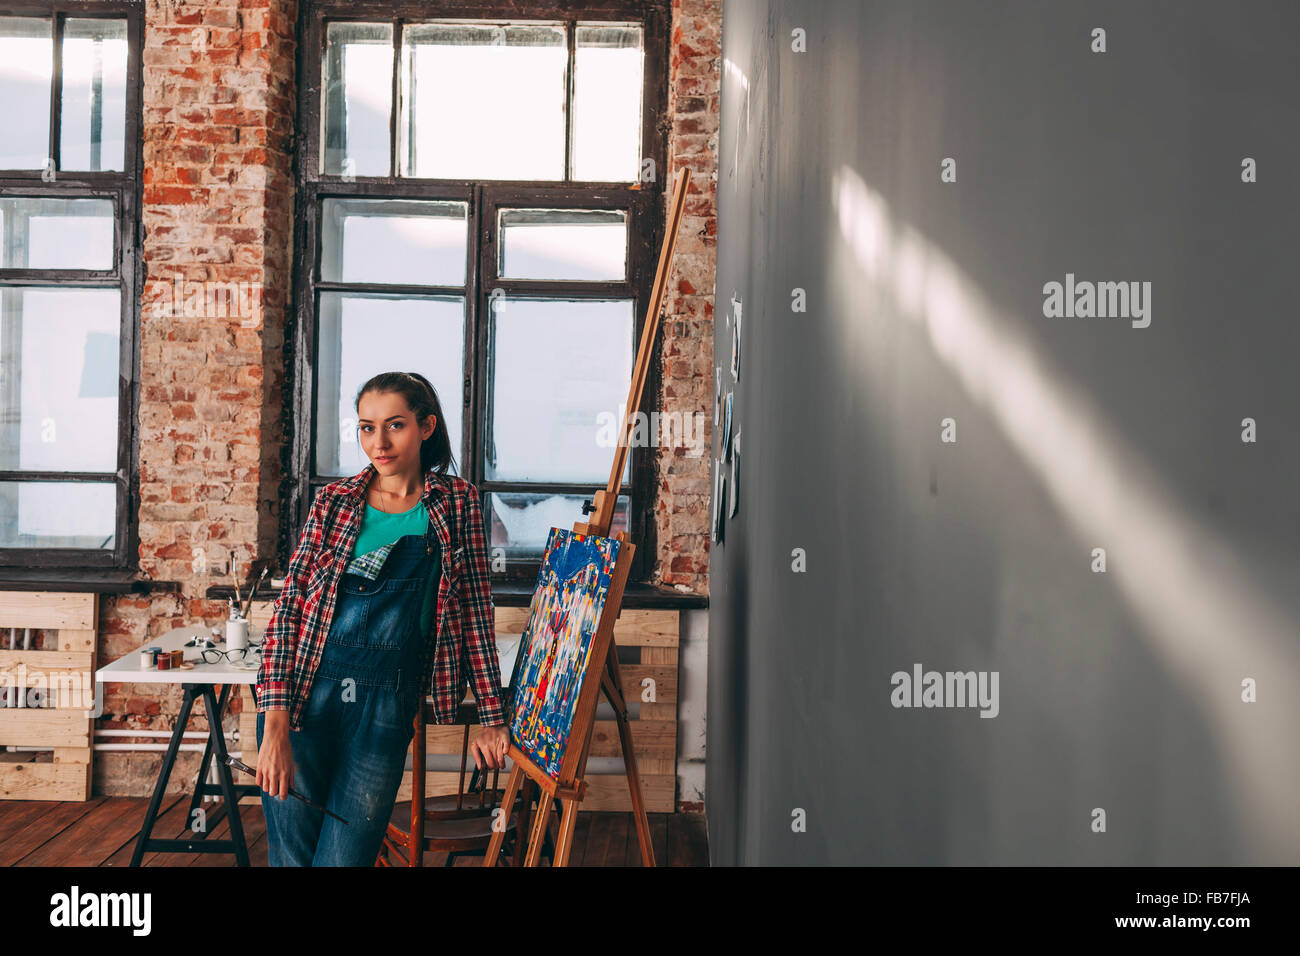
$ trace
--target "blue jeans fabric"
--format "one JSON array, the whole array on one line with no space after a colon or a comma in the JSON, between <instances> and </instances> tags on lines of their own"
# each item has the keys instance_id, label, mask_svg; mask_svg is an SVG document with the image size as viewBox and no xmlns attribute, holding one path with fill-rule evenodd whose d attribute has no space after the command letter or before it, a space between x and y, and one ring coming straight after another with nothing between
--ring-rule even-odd
<instances>
[{"instance_id":1,"label":"blue jeans fabric","mask_svg":"<svg viewBox=\"0 0 1300 956\"><path fill-rule=\"evenodd\" d=\"M374 581L349 572L341 576L331 627L303 717L303 730L289 732L294 764L294 789L349 821L348 826L291 796L280 799L263 791L261 797L267 828L269 866L374 866L404 772L406 755L414 734L415 710L424 695L421 685L425 637L419 629L420 612L437 542L431 532L401 537ZM259 749L263 740L264 714L258 713L256 730Z\"/></svg>"}]
</instances>

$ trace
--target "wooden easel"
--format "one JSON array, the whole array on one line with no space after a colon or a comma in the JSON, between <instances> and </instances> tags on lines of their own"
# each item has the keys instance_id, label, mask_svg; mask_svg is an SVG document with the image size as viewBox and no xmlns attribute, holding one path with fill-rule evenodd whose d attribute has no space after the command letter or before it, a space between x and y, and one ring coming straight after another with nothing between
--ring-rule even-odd
<instances>
[{"instance_id":1,"label":"wooden easel","mask_svg":"<svg viewBox=\"0 0 1300 956\"><path fill-rule=\"evenodd\" d=\"M655 866L647 816L641 791L613 632L614 624L621 613L623 593L636 548L625 531L614 536L621 543L599 624L592 640L591 662L604 660L598 685L584 677L567 749L556 780L540 768L512 742L506 751L513 763L497 819L502 822L509 818L525 778L540 788L537 811L530 829L524 866L538 865L554 799L563 802L559 832L553 854L553 866L566 866L571 852L577 809L586 792L585 770L599 695L603 690L615 714L627 776L643 866ZM587 523L574 523L573 532L608 537L623 474L630 435L641 402L659 326L660 312L690 179L690 170L682 167L676 179L665 234L626 405L626 415L606 488L595 491L592 501L583 503L584 514L594 515ZM495 827L483 865L496 866L505 835L504 827ZM581 739L580 751L572 746Z\"/></svg>"}]
</instances>

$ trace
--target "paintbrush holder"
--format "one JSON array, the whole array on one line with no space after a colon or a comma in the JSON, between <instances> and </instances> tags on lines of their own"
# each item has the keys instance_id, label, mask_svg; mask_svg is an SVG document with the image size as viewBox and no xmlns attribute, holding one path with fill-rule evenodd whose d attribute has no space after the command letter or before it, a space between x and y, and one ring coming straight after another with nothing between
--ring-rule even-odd
<instances>
[{"instance_id":1,"label":"paintbrush holder","mask_svg":"<svg viewBox=\"0 0 1300 956\"><path fill-rule=\"evenodd\" d=\"M227 619L226 624L226 636L225 640L227 652L247 649L250 631L250 623L248 619L240 618L238 619Z\"/></svg>"}]
</instances>

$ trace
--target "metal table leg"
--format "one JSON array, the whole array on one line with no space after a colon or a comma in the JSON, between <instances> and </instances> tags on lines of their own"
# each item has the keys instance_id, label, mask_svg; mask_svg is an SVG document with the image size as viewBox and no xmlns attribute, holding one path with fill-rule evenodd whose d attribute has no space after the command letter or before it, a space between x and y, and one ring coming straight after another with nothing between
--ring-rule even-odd
<instances>
[{"instance_id":1,"label":"metal table leg","mask_svg":"<svg viewBox=\"0 0 1300 956\"><path fill-rule=\"evenodd\" d=\"M238 805L239 798L247 792L260 793L260 789L255 785L235 786L230 767L226 760L227 754L221 721L231 684L223 687L221 701L219 705L211 685L204 685L203 693L209 718L210 732L208 750L215 749L219 784L225 803L232 838L233 846L237 865L247 867L249 863L247 850ZM204 783L202 787L196 787L195 799L198 799L199 791L211 785Z\"/></svg>"},{"instance_id":2,"label":"metal table leg","mask_svg":"<svg viewBox=\"0 0 1300 956\"><path fill-rule=\"evenodd\" d=\"M227 754L221 720L231 685L224 685L220 704L211 684L184 684L185 694L180 712L131 861L131 866L139 866L145 851L169 852L233 853L239 866L249 866L247 847L238 808L238 800L244 796L261 794L258 785L235 785L231 770L225 759ZM151 837L163 797L195 699L203 696L209 724L209 737L191 805L191 814L186 827L193 827L193 812L204 795L221 793L224 805L206 821L203 831L192 839L160 839ZM208 840L207 836L223 814L229 818L232 839ZM214 755L217 760L219 785L209 784L202 780Z\"/></svg>"},{"instance_id":3,"label":"metal table leg","mask_svg":"<svg viewBox=\"0 0 1300 956\"><path fill-rule=\"evenodd\" d=\"M150 803L129 866L138 867L146 850L150 848L151 836L165 791L196 695L194 685L187 684L180 712L162 764Z\"/></svg>"}]
</instances>

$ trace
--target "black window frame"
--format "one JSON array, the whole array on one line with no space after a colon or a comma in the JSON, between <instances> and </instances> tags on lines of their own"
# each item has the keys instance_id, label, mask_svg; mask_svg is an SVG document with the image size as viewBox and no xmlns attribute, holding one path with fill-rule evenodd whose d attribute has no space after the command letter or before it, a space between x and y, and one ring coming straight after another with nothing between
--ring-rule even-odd
<instances>
[{"instance_id":1,"label":"black window frame","mask_svg":"<svg viewBox=\"0 0 1300 956\"><path fill-rule=\"evenodd\" d=\"M570 483L524 483L483 479L488 403L488 302L494 288L507 293L540 293L550 297L608 298L612 293L634 299L634 318L630 346L634 362L652 289L665 222L669 0L606 0L590 3L549 0L530 4L453 0L438 3L320 0L304 0L299 11L298 37L293 292L286 343L290 349L292 393L288 426L286 520L281 522L280 556L283 568L303 527L315 492L340 476L315 474L317 304L320 292L336 290L401 292L412 287L325 283L318 279L321 240L319 214L327 198L413 198L467 203L470 241L466 277L465 375L462 399L463 447L454 450L461 475L480 489L490 533L490 493L512 491L577 493ZM400 58L402 25L441 19L468 19L492 22L563 21L566 26L571 84L576 24L593 22L638 23L642 26L644 56L641 160L654 162L654 182L620 184L565 180L535 182L514 180L459 181L396 176L396 93L390 108L390 176L348 176L320 173L322 66L327 23L337 21L393 23L394 58ZM515 204L626 210L628 215L628 278L619 282L577 282L498 279L497 274L497 209ZM620 499L628 495L628 531L634 540L646 542L653 529L655 447L630 447L631 483L621 485ZM504 572L492 572L493 583L536 580L540 559L506 556ZM653 547L639 547L629 576L632 581L644 581L653 567ZM661 373L658 361L652 362L641 406L644 411L659 391ZM446 415L452 414L452 396L441 395ZM588 497L605 484L584 485ZM566 159L570 149L571 127L566 129Z\"/></svg>"},{"instance_id":2,"label":"black window frame","mask_svg":"<svg viewBox=\"0 0 1300 956\"><path fill-rule=\"evenodd\" d=\"M121 293L117 453L115 473L30 470L0 470L0 481L111 482L115 485L116 517L113 549L67 548L0 548L0 576L5 568L22 567L78 569L138 569L138 428L140 348L139 324L142 293L142 157L143 89L142 66L145 14L142 0L65 0L61 2L30 1L0 4L0 16L50 18L53 44L49 155L54 175L48 182L44 170L0 170L0 197L61 199L98 198L113 201L115 256L111 270L0 269L0 285L14 287L119 288ZM70 19L126 19L128 47L122 171L62 171L60 160L63 26Z\"/></svg>"}]
</instances>

